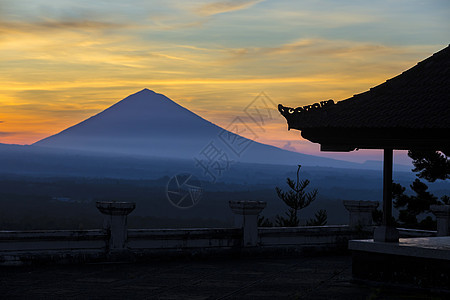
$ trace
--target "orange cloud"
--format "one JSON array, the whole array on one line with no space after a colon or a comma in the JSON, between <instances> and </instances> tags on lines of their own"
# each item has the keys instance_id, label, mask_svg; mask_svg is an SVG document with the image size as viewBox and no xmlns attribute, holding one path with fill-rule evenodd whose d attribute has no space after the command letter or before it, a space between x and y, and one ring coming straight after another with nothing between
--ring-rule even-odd
<instances>
[{"instance_id":1,"label":"orange cloud","mask_svg":"<svg viewBox=\"0 0 450 300\"><path fill-rule=\"evenodd\" d=\"M115 29L119 28L130 27L128 25L88 20L58 21L60 20L43 20L45 21L29 22L6 22L4 21L0 22L0 35L9 34L15 34L20 33L25 34L46 33L54 31L81 30L85 30L89 31L94 30L98 30Z\"/></svg>"},{"instance_id":2,"label":"orange cloud","mask_svg":"<svg viewBox=\"0 0 450 300\"><path fill-rule=\"evenodd\" d=\"M227 0L225 1L218 1L211 3L205 4L196 9L197 13L204 16L210 16L218 14L246 9L264 0Z\"/></svg>"}]
</instances>

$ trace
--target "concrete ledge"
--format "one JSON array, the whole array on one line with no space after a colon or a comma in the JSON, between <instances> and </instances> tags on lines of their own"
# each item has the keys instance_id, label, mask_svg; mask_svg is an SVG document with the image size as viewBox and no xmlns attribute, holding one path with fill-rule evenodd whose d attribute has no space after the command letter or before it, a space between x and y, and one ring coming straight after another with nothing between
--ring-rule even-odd
<instances>
[{"instance_id":1,"label":"concrete ledge","mask_svg":"<svg viewBox=\"0 0 450 300\"><path fill-rule=\"evenodd\" d=\"M146 238L169 239L204 238L206 237L221 238L231 237L235 238L237 237L239 238L242 234L242 229L238 228L192 228L188 229L128 229L128 238Z\"/></svg>"},{"instance_id":2,"label":"concrete ledge","mask_svg":"<svg viewBox=\"0 0 450 300\"><path fill-rule=\"evenodd\" d=\"M400 238L404 238L423 237L433 237L437 236L437 231L423 230L415 229L397 228L399 232L400 236Z\"/></svg>"},{"instance_id":3,"label":"concrete ledge","mask_svg":"<svg viewBox=\"0 0 450 300\"><path fill-rule=\"evenodd\" d=\"M376 253L394 255L413 257L417 257L435 259L450 261L450 237L428 237L424 238L401 238L398 243L375 242L372 240L355 240L349 241L349 249L352 250L372 253Z\"/></svg>"},{"instance_id":4,"label":"concrete ledge","mask_svg":"<svg viewBox=\"0 0 450 300\"><path fill-rule=\"evenodd\" d=\"M259 228L259 249L254 252L276 253L284 255L286 254L319 253L324 253L333 251L342 252L347 252L348 241L355 238L366 238L372 235L372 231L356 231L352 228L346 225L337 225L333 226L321 226L299 227L285 227L263 228Z\"/></svg>"},{"instance_id":5,"label":"concrete ledge","mask_svg":"<svg viewBox=\"0 0 450 300\"><path fill-rule=\"evenodd\" d=\"M290 234L292 233L297 234L299 233L304 234L308 233L313 234L317 234L334 231L335 232L339 231L354 232L348 225L328 225L324 226L310 226L288 227L259 227L259 233L262 234L278 233L282 232L284 234Z\"/></svg>"},{"instance_id":6,"label":"concrete ledge","mask_svg":"<svg viewBox=\"0 0 450 300\"><path fill-rule=\"evenodd\" d=\"M74 264L90 262L100 262L106 260L105 252L104 249L93 250L87 249L72 249L64 250L24 251L6 252L0 253L0 266L21 266L25 265L58 264Z\"/></svg>"},{"instance_id":7,"label":"concrete ledge","mask_svg":"<svg viewBox=\"0 0 450 300\"><path fill-rule=\"evenodd\" d=\"M106 242L107 235L100 230L86 230L80 231L57 230L53 231L0 231L0 255L12 252L42 252L59 250L63 251L72 250L95 250L104 251L106 247Z\"/></svg>"},{"instance_id":8,"label":"concrete ledge","mask_svg":"<svg viewBox=\"0 0 450 300\"><path fill-rule=\"evenodd\" d=\"M50 263L79 263L104 259L106 248L107 235L101 230L84 230L80 231L58 230L52 231L0 231L0 265L20 265Z\"/></svg>"},{"instance_id":9,"label":"concrete ledge","mask_svg":"<svg viewBox=\"0 0 450 300\"><path fill-rule=\"evenodd\" d=\"M433 237L429 238L416 238L400 239L399 243L375 242L372 240L349 241L349 247L352 251L352 273L354 278L357 279L393 284L408 285L412 287L435 289L450 291L450 237Z\"/></svg>"},{"instance_id":10,"label":"concrete ledge","mask_svg":"<svg viewBox=\"0 0 450 300\"><path fill-rule=\"evenodd\" d=\"M10 240L37 239L48 238L61 240L74 239L91 239L104 238L105 236L102 230L33 230L29 231L0 231L0 241Z\"/></svg>"},{"instance_id":11,"label":"concrete ledge","mask_svg":"<svg viewBox=\"0 0 450 300\"><path fill-rule=\"evenodd\" d=\"M349 226L343 225L341 226L322 226L300 227L283 227L263 228L259 228L259 246L265 247L268 246L278 246L283 247L291 245L299 245L308 246L313 245L332 244L338 246L347 246L347 241L356 237L355 232L351 230ZM371 236L367 232L366 237Z\"/></svg>"}]
</instances>

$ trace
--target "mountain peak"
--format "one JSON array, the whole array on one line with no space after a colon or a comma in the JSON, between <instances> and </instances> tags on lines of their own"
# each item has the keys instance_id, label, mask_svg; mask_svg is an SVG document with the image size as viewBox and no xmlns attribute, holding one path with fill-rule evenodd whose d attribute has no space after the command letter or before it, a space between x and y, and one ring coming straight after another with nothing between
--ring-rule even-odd
<instances>
[{"instance_id":1,"label":"mountain peak","mask_svg":"<svg viewBox=\"0 0 450 300\"><path fill-rule=\"evenodd\" d=\"M135 93L130 95L124 99L123 100L130 98L137 99L153 99L170 100L168 101L174 102L163 94L161 94L147 88L145 88Z\"/></svg>"},{"instance_id":2,"label":"mountain peak","mask_svg":"<svg viewBox=\"0 0 450 300\"><path fill-rule=\"evenodd\" d=\"M180 152L180 148L196 148L204 143L204 136L213 137L220 133L220 128L178 104L164 95L145 88L125 98L99 113L57 134L37 142L35 144L45 146L51 146L61 148L68 148L104 151L113 151L127 153L144 153L156 156L157 149L161 152ZM192 152L188 155L192 157Z\"/></svg>"},{"instance_id":3,"label":"mountain peak","mask_svg":"<svg viewBox=\"0 0 450 300\"><path fill-rule=\"evenodd\" d=\"M156 93L154 91L147 88L145 88L143 89L137 93Z\"/></svg>"},{"instance_id":4,"label":"mountain peak","mask_svg":"<svg viewBox=\"0 0 450 300\"><path fill-rule=\"evenodd\" d=\"M156 92L147 88L145 88L135 93L130 95L117 103L110 108L112 108L117 106L121 107L124 105L142 105L146 106L151 105L161 105L176 104L175 102L168 98L164 95Z\"/></svg>"},{"instance_id":5,"label":"mountain peak","mask_svg":"<svg viewBox=\"0 0 450 300\"><path fill-rule=\"evenodd\" d=\"M147 96L160 95L162 94L159 94L154 91L147 88L145 88L141 90L133 94L132 94L126 98L138 95L145 96L143 95Z\"/></svg>"}]
</instances>

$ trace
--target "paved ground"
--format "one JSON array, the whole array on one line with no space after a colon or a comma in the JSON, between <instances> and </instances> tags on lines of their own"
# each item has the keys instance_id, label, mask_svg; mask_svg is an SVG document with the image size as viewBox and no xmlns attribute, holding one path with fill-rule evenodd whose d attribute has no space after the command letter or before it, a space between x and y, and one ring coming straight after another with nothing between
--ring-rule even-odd
<instances>
[{"instance_id":1,"label":"paved ground","mask_svg":"<svg viewBox=\"0 0 450 300\"><path fill-rule=\"evenodd\" d=\"M0 267L0 299L445 299L445 297L415 290L369 286L352 282L351 275L351 256L323 256L321 257L286 258L224 259L194 261L179 260L175 261L153 262L135 264L99 264L27 267Z\"/></svg>"}]
</instances>

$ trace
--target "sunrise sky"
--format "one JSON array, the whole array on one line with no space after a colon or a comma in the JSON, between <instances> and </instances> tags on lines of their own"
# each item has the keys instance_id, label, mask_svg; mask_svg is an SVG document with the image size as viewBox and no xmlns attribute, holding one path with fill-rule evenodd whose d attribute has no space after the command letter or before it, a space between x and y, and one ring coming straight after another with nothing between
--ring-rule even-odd
<instances>
[{"instance_id":1,"label":"sunrise sky","mask_svg":"<svg viewBox=\"0 0 450 300\"><path fill-rule=\"evenodd\" d=\"M67 128L104 109L125 97L144 88L161 93L212 122L225 127L237 116L245 116L244 109L262 91L275 103L296 107L327 99L342 100L377 85L411 67L449 44L450 30L450 0L311 1L273 0L259 1L166 1L130 0L126 1L0 0L0 143L29 144ZM306 153L318 153L319 146L300 139L298 131L287 131L285 120L277 113L258 134L258 141ZM372 151L354 156L326 155L351 159L370 158Z\"/></svg>"}]
</instances>

